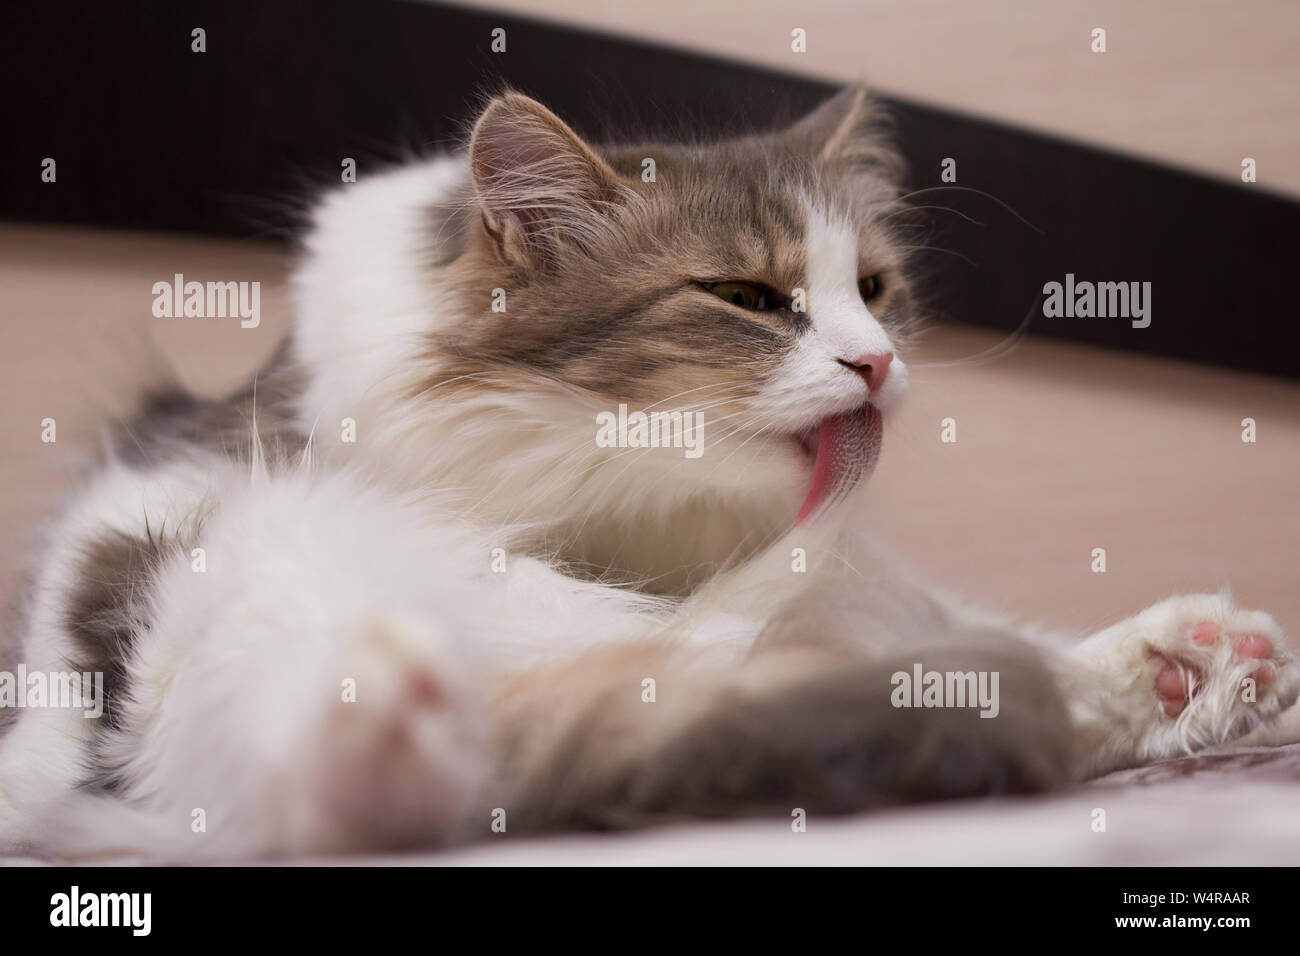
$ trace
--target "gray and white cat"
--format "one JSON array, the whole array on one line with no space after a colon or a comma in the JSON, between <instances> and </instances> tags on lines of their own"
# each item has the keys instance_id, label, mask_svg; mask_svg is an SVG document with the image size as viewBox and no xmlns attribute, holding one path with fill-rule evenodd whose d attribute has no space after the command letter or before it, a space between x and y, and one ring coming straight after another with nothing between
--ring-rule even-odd
<instances>
[{"instance_id":1,"label":"gray and white cat","mask_svg":"<svg viewBox=\"0 0 1300 956\"><path fill-rule=\"evenodd\" d=\"M869 474L908 380L898 332L913 316L903 244L890 227L901 204L900 167L866 94L850 88L789 129L718 144L593 147L533 99L509 92L490 100L464 153L407 166L339 189L319 205L295 279L295 327L283 353L250 390L220 404L176 394L154 397L56 527L25 616L21 658L29 670L103 672L109 704L98 721L72 709L25 708L0 740L0 849L59 855L131 851L198 860L443 844L486 836L502 819L510 834L761 813L845 812L906 801L1035 790L1235 739L1295 702L1300 678L1275 621L1214 594L1173 597L1079 643L1029 633L948 600L842 522L846 507ZM597 440L597 421L621 406L702 421L698 458L677 447L613 447ZM995 708L899 706L899 676L917 671L995 678Z\"/></svg>"}]
</instances>

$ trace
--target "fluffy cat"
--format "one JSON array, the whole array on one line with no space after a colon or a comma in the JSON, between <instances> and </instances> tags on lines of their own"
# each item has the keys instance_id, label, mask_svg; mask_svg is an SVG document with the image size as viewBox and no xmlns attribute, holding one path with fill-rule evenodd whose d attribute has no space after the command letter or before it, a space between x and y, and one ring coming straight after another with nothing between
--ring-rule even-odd
<instances>
[{"instance_id":1,"label":"fluffy cat","mask_svg":"<svg viewBox=\"0 0 1300 956\"><path fill-rule=\"evenodd\" d=\"M198 860L436 845L506 833L639 826L667 820L758 814L837 813L916 800L1044 790L1101 772L1231 741L1294 703L1300 678L1275 621L1219 595L1175 596L1078 643L1031 633L950 601L842 521L848 501L869 475L908 380L899 331L914 317L903 245L890 227L901 201L901 165L866 94L849 88L788 129L722 143L593 147L537 102L509 91L489 101L465 151L377 175L328 195L317 209L295 280L294 331L271 369L227 403L160 395L117 434L108 461L57 523L24 619L21 657L29 670L103 672L109 701L100 720L60 708L23 709L0 741L0 849L60 855L131 851ZM598 420L620 407L701 415L704 454L691 459L678 447L612 447L596 441ZM960 707L899 706L898 675L924 671L997 675L996 715Z\"/></svg>"}]
</instances>

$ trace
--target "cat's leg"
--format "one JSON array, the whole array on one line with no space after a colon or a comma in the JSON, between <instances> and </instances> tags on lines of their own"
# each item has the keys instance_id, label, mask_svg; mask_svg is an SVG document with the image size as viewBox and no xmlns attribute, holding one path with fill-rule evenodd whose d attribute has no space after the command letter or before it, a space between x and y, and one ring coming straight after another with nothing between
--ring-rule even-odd
<instances>
[{"instance_id":1,"label":"cat's leg","mask_svg":"<svg viewBox=\"0 0 1300 956\"><path fill-rule=\"evenodd\" d=\"M597 647L516 674L496 696L493 722L503 767L493 804L506 811L510 832L635 826L701 817L845 813L924 800L1044 791L1068 782L1071 772L1070 728L1063 699L1039 651L1006 631L929 633L911 649L885 639L877 646L860 640L872 621L860 613L841 615L822 602L818 608L798 603L771 621L757 640L680 643L668 638ZM911 677L918 663L927 671L996 678L994 705L982 714L977 706L902 706L897 698L899 674Z\"/></svg>"},{"instance_id":2,"label":"cat's leg","mask_svg":"<svg viewBox=\"0 0 1300 956\"><path fill-rule=\"evenodd\" d=\"M484 604L468 571L467 546L487 565L485 549L464 534L343 475L296 474L250 481L246 469L230 467L231 475L212 479L218 504L178 541L152 521L153 535L116 533L83 549L84 562L68 585L69 607L62 616L71 632L101 632L99 665L118 675L108 721L94 730L86 745L88 770L81 789L103 793L100 804L129 808L150 824L127 832L83 818L76 801L53 809L54 825L78 820L79 836L57 847L63 853L143 850L183 859L333 852L444 842L454 836L461 812L485 775L486 763L474 660L468 650ZM96 589L96 602L77 604L86 589Z\"/></svg>"},{"instance_id":3,"label":"cat's leg","mask_svg":"<svg viewBox=\"0 0 1300 956\"><path fill-rule=\"evenodd\" d=\"M1059 678L1068 690L1082 769L1087 775L1173 757L1232 741L1269 722L1294 703L1300 690L1300 669L1277 622L1265 612L1240 610L1227 593L1174 596L1096 634L1072 648L1060 658Z\"/></svg>"},{"instance_id":4,"label":"cat's leg","mask_svg":"<svg viewBox=\"0 0 1300 956\"><path fill-rule=\"evenodd\" d=\"M1081 777L1183 754L1234 740L1269 722L1296 701L1300 686L1300 669L1277 623L1264 612L1239 610L1227 594L1172 597L1071 647L1029 630L1016 629L976 608L967 607L906 574L874 541L862 535L846 534L836 543L847 562L827 563L811 593L811 609L827 603L816 591L852 592L843 600L873 627L857 631L872 645L884 641L920 646L934 637L969 641L984 633L1015 630L1038 647L1069 707L1073 727L1076 773Z\"/></svg>"}]
</instances>

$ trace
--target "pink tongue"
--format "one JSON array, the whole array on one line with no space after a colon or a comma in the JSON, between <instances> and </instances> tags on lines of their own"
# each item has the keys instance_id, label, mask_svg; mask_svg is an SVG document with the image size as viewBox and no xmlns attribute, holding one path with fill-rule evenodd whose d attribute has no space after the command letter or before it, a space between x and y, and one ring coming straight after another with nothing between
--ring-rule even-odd
<instances>
[{"instance_id":1,"label":"pink tongue","mask_svg":"<svg viewBox=\"0 0 1300 956\"><path fill-rule=\"evenodd\" d=\"M811 486L796 521L797 526L824 506L842 500L874 467L880 453L882 424L879 412L869 405L851 412L826 418L820 425L818 445Z\"/></svg>"}]
</instances>

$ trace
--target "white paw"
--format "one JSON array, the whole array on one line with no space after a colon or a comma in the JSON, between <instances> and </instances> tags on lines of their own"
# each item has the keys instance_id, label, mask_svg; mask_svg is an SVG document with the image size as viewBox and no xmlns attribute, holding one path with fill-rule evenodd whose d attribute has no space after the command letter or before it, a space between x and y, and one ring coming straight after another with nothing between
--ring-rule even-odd
<instances>
[{"instance_id":1,"label":"white paw","mask_svg":"<svg viewBox=\"0 0 1300 956\"><path fill-rule=\"evenodd\" d=\"M1227 594L1174 596L1095 636L1079 648L1110 684L1110 709L1121 715L1134 759L1140 762L1169 758L1235 740L1268 721L1295 702L1300 686L1300 670L1275 619L1263 612L1238 610Z\"/></svg>"},{"instance_id":2,"label":"white paw","mask_svg":"<svg viewBox=\"0 0 1300 956\"><path fill-rule=\"evenodd\" d=\"M410 617L389 615L366 624L339 648L333 667L336 693L315 738L314 798L318 802L320 822L334 832L323 833L319 842L340 849L370 849L438 843L450 837L484 779L486 748L474 692L463 664L431 623Z\"/></svg>"}]
</instances>

